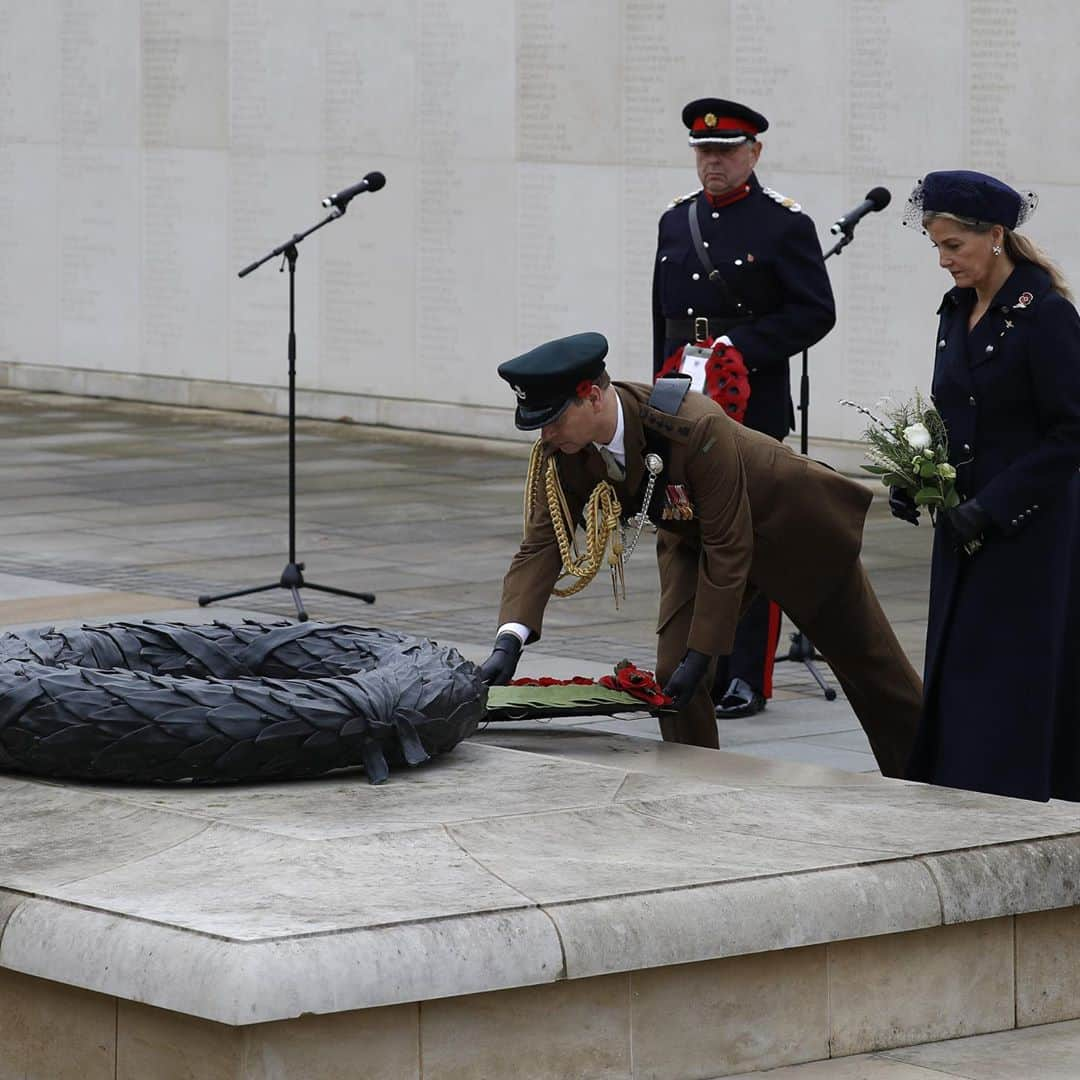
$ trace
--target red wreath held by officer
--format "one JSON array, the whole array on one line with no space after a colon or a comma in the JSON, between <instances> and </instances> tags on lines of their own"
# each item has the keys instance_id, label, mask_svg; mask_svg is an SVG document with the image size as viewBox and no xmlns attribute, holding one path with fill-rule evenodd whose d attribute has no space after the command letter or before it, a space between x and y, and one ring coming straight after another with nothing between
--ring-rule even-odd
<instances>
[{"instance_id":1,"label":"red wreath held by officer","mask_svg":"<svg viewBox=\"0 0 1080 1080\"><path fill-rule=\"evenodd\" d=\"M731 344L709 338L702 345L706 348L711 346L712 351L705 365L704 392L722 407L728 415L741 424L744 420L751 392L747 368L741 352ZM677 374L681 369L683 361L683 348L681 347L667 358L656 375L657 379Z\"/></svg>"}]
</instances>

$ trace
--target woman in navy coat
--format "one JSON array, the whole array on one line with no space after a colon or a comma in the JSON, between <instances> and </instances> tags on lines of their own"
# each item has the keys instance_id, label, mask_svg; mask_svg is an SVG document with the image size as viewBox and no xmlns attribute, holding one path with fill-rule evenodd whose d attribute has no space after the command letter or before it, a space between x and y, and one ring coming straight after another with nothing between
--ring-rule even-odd
<instances>
[{"instance_id":1,"label":"woman in navy coat","mask_svg":"<svg viewBox=\"0 0 1080 1080\"><path fill-rule=\"evenodd\" d=\"M961 506L940 513L934 541L924 683L924 716L909 771L910 779L1028 799L1080 799L1080 329L1080 320L1061 274L1030 240L1013 230L1032 212L1037 201L984 174L957 171L928 174L911 195L906 218L924 227L955 284L940 305L932 397L946 424ZM895 490L890 503L896 516L916 520L915 506Z\"/></svg>"}]
</instances>

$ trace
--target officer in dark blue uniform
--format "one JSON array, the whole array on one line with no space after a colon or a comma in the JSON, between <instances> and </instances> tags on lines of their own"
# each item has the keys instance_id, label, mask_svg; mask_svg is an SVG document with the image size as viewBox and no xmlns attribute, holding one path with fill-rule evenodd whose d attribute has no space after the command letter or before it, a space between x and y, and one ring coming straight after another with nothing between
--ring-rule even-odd
<instances>
[{"instance_id":1,"label":"officer in dark blue uniform","mask_svg":"<svg viewBox=\"0 0 1080 1080\"><path fill-rule=\"evenodd\" d=\"M768 129L766 117L740 104L712 97L688 103L682 114L695 155L701 189L675 200L660 219L652 295L655 374L672 354L685 345L729 341L745 362L750 384L750 397L744 421L747 426L782 440L794 426L788 358L819 342L835 323L835 305L814 224L796 201L760 184L754 172L762 148L757 136ZM779 629L779 609L760 596L740 623L733 652L727 664L719 663L714 696L719 717L751 715L762 709L771 686L772 665Z\"/></svg>"}]
</instances>

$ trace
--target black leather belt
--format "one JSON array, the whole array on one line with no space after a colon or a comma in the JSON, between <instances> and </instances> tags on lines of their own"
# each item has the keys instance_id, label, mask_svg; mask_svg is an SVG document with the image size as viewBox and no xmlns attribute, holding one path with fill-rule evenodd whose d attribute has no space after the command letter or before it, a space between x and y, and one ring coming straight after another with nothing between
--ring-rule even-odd
<instances>
[{"instance_id":1,"label":"black leather belt","mask_svg":"<svg viewBox=\"0 0 1080 1080\"><path fill-rule=\"evenodd\" d=\"M665 339L670 340L677 340L685 342L703 342L709 338L716 338L724 335L731 329L746 323L749 319L745 317L735 316L721 317L698 316L685 318L665 320Z\"/></svg>"}]
</instances>

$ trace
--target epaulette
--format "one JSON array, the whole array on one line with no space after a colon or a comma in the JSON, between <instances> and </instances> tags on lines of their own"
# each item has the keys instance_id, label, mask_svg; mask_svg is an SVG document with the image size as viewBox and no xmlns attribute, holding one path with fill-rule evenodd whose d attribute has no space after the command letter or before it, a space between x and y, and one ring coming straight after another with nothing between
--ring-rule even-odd
<instances>
[{"instance_id":1,"label":"epaulette","mask_svg":"<svg viewBox=\"0 0 1080 1080\"><path fill-rule=\"evenodd\" d=\"M773 189L766 187L762 187L761 190L763 194L770 198L782 207L786 208L794 212L801 212L802 208L800 204L790 197L778 192Z\"/></svg>"},{"instance_id":2,"label":"epaulette","mask_svg":"<svg viewBox=\"0 0 1080 1080\"><path fill-rule=\"evenodd\" d=\"M699 194L702 189L699 188L680 196L677 196L673 201L668 204L668 209L675 207Z\"/></svg>"},{"instance_id":3,"label":"epaulette","mask_svg":"<svg viewBox=\"0 0 1080 1080\"><path fill-rule=\"evenodd\" d=\"M642 405L639 413L643 426L658 433L672 442L684 444L688 441L692 431L692 424L684 419L652 408L647 405Z\"/></svg>"}]
</instances>

